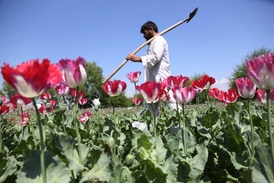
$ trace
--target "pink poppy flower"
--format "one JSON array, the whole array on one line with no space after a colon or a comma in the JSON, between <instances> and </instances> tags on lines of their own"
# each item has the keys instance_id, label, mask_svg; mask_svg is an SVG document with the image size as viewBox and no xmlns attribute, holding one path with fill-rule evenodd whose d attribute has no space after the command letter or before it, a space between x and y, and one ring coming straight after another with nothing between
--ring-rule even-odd
<instances>
[{"instance_id":1,"label":"pink poppy flower","mask_svg":"<svg viewBox=\"0 0 274 183\"><path fill-rule=\"evenodd\" d=\"M136 88L140 93L146 101L148 103L153 103L157 101L160 97L164 91L164 86L166 85L152 81L146 81L146 82L140 85L141 86L136 86Z\"/></svg>"},{"instance_id":2,"label":"pink poppy flower","mask_svg":"<svg viewBox=\"0 0 274 183\"><path fill-rule=\"evenodd\" d=\"M194 88L190 86L188 87L184 87L184 88L179 86L175 86L172 90L174 99L179 103L181 104L185 104L189 103L195 98L196 94L196 92Z\"/></svg>"},{"instance_id":3,"label":"pink poppy flower","mask_svg":"<svg viewBox=\"0 0 274 183\"><path fill-rule=\"evenodd\" d=\"M55 87L55 91L57 95L64 96L68 95L70 88L64 84L60 83Z\"/></svg>"},{"instance_id":4,"label":"pink poppy flower","mask_svg":"<svg viewBox=\"0 0 274 183\"><path fill-rule=\"evenodd\" d=\"M28 124L30 120L30 116L28 112L25 111L19 114L20 119L19 124L19 125L24 126Z\"/></svg>"},{"instance_id":5,"label":"pink poppy flower","mask_svg":"<svg viewBox=\"0 0 274 183\"><path fill-rule=\"evenodd\" d=\"M87 80L87 74L85 68L85 60L81 57L79 57L75 60L65 59L61 59L57 64L61 70L62 72L63 78L62 76L63 80L62 82L72 88L76 88L76 87L84 85Z\"/></svg>"},{"instance_id":6,"label":"pink poppy flower","mask_svg":"<svg viewBox=\"0 0 274 183\"><path fill-rule=\"evenodd\" d=\"M125 75L129 78L128 79L133 83L137 83L139 81L141 73L140 71L135 71L137 72L131 72Z\"/></svg>"},{"instance_id":7,"label":"pink poppy flower","mask_svg":"<svg viewBox=\"0 0 274 183\"><path fill-rule=\"evenodd\" d=\"M239 78L235 80L236 86L237 86L239 95L244 98L250 98L250 99L254 97L254 95L255 97L256 87L250 79L246 77L242 78Z\"/></svg>"},{"instance_id":8,"label":"pink poppy flower","mask_svg":"<svg viewBox=\"0 0 274 183\"><path fill-rule=\"evenodd\" d=\"M110 96L117 96L121 94L126 88L127 86L125 82L120 80L115 80L113 81L108 81L102 86L104 91Z\"/></svg>"},{"instance_id":9,"label":"pink poppy flower","mask_svg":"<svg viewBox=\"0 0 274 183\"><path fill-rule=\"evenodd\" d=\"M266 104L266 91L264 90L258 89L256 92L256 97L258 101L264 104Z\"/></svg>"},{"instance_id":10,"label":"pink poppy flower","mask_svg":"<svg viewBox=\"0 0 274 183\"><path fill-rule=\"evenodd\" d=\"M269 90L274 89L274 54L268 53L269 54L260 55L260 56L250 60L247 60L246 64L247 70L247 77L251 79L254 84L260 89L265 90Z\"/></svg>"},{"instance_id":11,"label":"pink poppy flower","mask_svg":"<svg viewBox=\"0 0 274 183\"><path fill-rule=\"evenodd\" d=\"M91 115L92 114L88 111L83 111L82 115L78 117L78 121L82 123L86 123L89 119Z\"/></svg>"},{"instance_id":12,"label":"pink poppy flower","mask_svg":"<svg viewBox=\"0 0 274 183\"><path fill-rule=\"evenodd\" d=\"M20 94L25 97L29 98L33 98L38 96L47 90L53 87L62 80L62 75L55 63L52 65L48 59L44 59L40 64L38 59L34 60L31 60L25 63L24 62L17 66L17 68L10 67L6 62L2 68L2 73L4 80L16 90Z\"/></svg>"}]
</instances>

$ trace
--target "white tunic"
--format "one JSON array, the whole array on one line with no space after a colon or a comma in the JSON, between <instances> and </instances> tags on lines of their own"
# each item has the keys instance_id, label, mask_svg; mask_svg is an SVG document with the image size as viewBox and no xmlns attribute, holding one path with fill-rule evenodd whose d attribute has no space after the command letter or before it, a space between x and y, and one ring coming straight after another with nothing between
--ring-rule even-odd
<instances>
[{"instance_id":1,"label":"white tunic","mask_svg":"<svg viewBox=\"0 0 274 183\"><path fill-rule=\"evenodd\" d=\"M161 36L157 36L150 44L148 47L146 56L141 56L142 62L144 69L144 81L152 81L161 82L166 78L171 75L170 66L169 56L168 45L165 39Z\"/></svg>"}]
</instances>

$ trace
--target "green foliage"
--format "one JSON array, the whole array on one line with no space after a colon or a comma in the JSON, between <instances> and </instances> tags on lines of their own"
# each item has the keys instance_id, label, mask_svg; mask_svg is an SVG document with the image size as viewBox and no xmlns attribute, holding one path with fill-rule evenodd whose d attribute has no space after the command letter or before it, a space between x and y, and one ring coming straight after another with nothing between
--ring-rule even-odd
<instances>
[{"instance_id":1,"label":"green foliage","mask_svg":"<svg viewBox=\"0 0 274 183\"><path fill-rule=\"evenodd\" d=\"M148 111L141 113L144 107L116 108L115 113L111 109L99 109L98 111L87 109L92 115L86 123L80 123L74 120L74 115L79 116L84 111L80 109L75 113L69 110L63 113L57 110L41 116L46 146L45 157L47 178L47 182L83 182L106 183L141 182L145 183L156 182L162 183L227 182L243 183L254 182L271 182L274 176L269 143L270 131L266 128L267 110L258 103L253 102L250 107L247 101L234 103L227 106L218 104L194 105L184 105L184 111L175 111L161 105L161 114L155 118ZM0 117L3 140L3 147L0 153L0 182L40 182L41 178L40 161L40 146L36 115L30 111L31 121L25 126L18 125L17 111ZM143 131L131 125L137 121L147 125L147 130ZM254 143L255 157L251 156L251 134L254 135ZM250 126L250 116L252 116L255 131L253 133ZM80 141L77 141L76 122L79 126ZM10 117L15 117L15 122L7 122ZM110 97L115 101L116 97Z\"/></svg>"},{"instance_id":2,"label":"green foliage","mask_svg":"<svg viewBox=\"0 0 274 183\"><path fill-rule=\"evenodd\" d=\"M2 89L5 94L5 96L8 96L6 97L11 98L14 94L18 93L14 88L7 83L5 82L3 82L2 85Z\"/></svg>"},{"instance_id":3,"label":"green foliage","mask_svg":"<svg viewBox=\"0 0 274 183\"><path fill-rule=\"evenodd\" d=\"M258 49L257 49L247 54L243 60L240 64L236 64L235 68L234 68L232 73L229 79L229 87L233 88L237 90L236 83L235 85L235 80L238 78L246 77L247 75L246 62L247 60L255 58L263 54L270 53L274 53L271 49L268 49L263 47Z\"/></svg>"}]
</instances>

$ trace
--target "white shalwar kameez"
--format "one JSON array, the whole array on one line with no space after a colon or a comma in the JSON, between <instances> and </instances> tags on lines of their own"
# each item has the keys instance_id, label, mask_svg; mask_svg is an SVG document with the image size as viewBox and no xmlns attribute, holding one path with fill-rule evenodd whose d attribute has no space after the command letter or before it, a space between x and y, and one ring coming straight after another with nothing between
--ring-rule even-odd
<instances>
[{"instance_id":1,"label":"white shalwar kameez","mask_svg":"<svg viewBox=\"0 0 274 183\"><path fill-rule=\"evenodd\" d=\"M162 82L163 80L171 75L170 66L169 56L168 45L165 39L161 36L157 36L149 45L148 47L146 56L141 56L142 63L144 68L144 81L151 81ZM173 96L171 89L169 92L170 97L170 101L166 103L169 105L168 106L172 109L176 109L176 102ZM154 104L154 112L157 116L158 114L159 102L158 102ZM152 105L147 103L148 109L152 112L153 112L152 107Z\"/></svg>"}]
</instances>

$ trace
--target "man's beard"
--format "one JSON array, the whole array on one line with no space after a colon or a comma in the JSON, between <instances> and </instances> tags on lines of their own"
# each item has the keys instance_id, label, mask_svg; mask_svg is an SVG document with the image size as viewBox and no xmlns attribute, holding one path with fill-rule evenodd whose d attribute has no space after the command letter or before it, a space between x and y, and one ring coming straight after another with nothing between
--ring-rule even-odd
<instances>
[{"instance_id":1,"label":"man's beard","mask_svg":"<svg viewBox=\"0 0 274 183\"><path fill-rule=\"evenodd\" d=\"M148 36L146 38L147 41L153 37L153 36L151 32L149 32Z\"/></svg>"}]
</instances>

